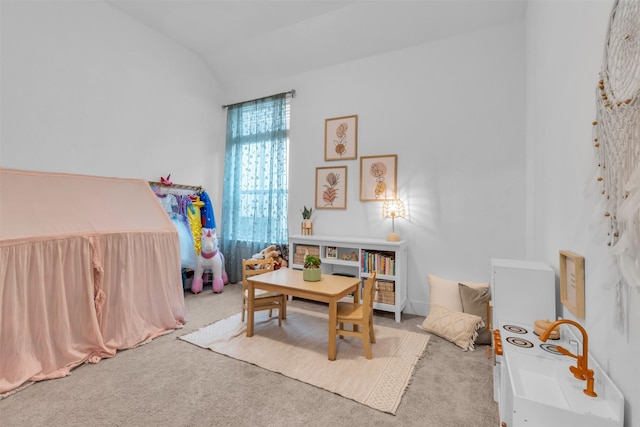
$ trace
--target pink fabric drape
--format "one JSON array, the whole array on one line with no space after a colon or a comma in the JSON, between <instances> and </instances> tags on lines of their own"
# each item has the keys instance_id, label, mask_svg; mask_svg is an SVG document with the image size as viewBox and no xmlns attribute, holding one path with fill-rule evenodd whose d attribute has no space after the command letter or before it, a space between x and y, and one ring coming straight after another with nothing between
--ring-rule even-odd
<instances>
[{"instance_id":1,"label":"pink fabric drape","mask_svg":"<svg viewBox=\"0 0 640 427\"><path fill-rule=\"evenodd\" d=\"M181 278L178 234L145 181L62 174L51 174L0 169L0 394L15 389L25 382L64 377L73 368L85 362L96 363L103 358L114 356L117 350L132 348L184 323L185 307Z\"/></svg>"}]
</instances>

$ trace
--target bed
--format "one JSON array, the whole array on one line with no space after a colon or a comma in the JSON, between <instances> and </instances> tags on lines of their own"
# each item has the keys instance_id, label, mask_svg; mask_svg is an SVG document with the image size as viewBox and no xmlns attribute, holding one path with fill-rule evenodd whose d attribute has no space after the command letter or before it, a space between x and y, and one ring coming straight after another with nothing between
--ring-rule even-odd
<instances>
[{"instance_id":1,"label":"bed","mask_svg":"<svg viewBox=\"0 0 640 427\"><path fill-rule=\"evenodd\" d=\"M118 350L133 348L184 324L185 307L180 264L180 251L178 233L157 200L147 181L68 174L0 169L0 393L7 393L29 382L66 376L76 366L114 356Z\"/></svg>"}]
</instances>

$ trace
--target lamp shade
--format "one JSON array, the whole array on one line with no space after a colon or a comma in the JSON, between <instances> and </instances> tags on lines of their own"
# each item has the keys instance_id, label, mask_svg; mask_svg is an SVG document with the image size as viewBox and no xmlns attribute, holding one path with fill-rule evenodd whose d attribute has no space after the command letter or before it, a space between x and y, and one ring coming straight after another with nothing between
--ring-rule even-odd
<instances>
[{"instance_id":1,"label":"lamp shade","mask_svg":"<svg viewBox=\"0 0 640 427\"><path fill-rule=\"evenodd\" d=\"M392 218L392 232L387 236L386 240L395 242L401 240L400 236L395 232L395 218L404 218L406 214L404 203L400 199L397 198L393 199L385 200L383 204L382 215L383 218Z\"/></svg>"},{"instance_id":2,"label":"lamp shade","mask_svg":"<svg viewBox=\"0 0 640 427\"><path fill-rule=\"evenodd\" d=\"M385 200L383 205L382 214L382 218L403 218L406 216L404 203L399 199L396 198L394 199Z\"/></svg>"}]
</instances>

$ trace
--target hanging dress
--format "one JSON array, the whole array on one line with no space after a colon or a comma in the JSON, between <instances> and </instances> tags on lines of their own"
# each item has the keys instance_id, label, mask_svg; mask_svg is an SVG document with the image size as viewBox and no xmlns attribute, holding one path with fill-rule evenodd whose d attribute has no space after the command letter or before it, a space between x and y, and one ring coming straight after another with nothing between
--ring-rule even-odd
<instances>
[{"instance_id":1,"label":"hanging dress","mask_svg":"<svg viewBox=\"0 0 640 427\"><path fill-rule=\"evenodd\" d=\"M202 218L202 224L204 228L216 229L216 224L214 212L212 204L210 199L205 190L200 195L200 199L205 205L201 208Z\"/></svg>"},{"instance_id":2,"label":"hanging dress","mask_svg":"<svg viewBox=\"0 0 640 427\"><path fill-rule=\"evenodd\" d=\"M202 231L202 224L201 209L205 204L197 196L192 199L192 203L188 206L187 211L187 215L190 226L194 244L195 252L198 257L201 253L201 249L202 241L201 243Z\"/></svg>"}]
</instances>

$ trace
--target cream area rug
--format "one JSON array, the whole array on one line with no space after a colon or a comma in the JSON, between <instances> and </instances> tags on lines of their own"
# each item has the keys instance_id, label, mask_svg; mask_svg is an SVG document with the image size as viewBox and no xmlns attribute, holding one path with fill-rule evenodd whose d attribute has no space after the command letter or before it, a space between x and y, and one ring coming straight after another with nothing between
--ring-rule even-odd
<instances>
[{"instance_id":1,"label":"cream area rug","mask_svg":"<svg viewBox=\"0 0 640 427\"><path fill-rule=\"evenodd\" d=\"M429 337L425 334L379 326L374 325L376 343L372 345L373 359L367 360L364 355L362 340L353 337L337 338L337 356L335 361L328 361L328 316L324 313L319 313L288 306L286 319L279 328L276 315L270 319L267 311L256 312L254 337L246 338L246 324L241 322L239 313L178 338L185 341L315 386L353 400L383 412L395 414L405 390L408 385L417 362L425 350Z\"/></svg>"}]
</instances>

